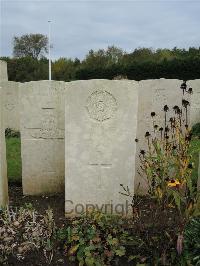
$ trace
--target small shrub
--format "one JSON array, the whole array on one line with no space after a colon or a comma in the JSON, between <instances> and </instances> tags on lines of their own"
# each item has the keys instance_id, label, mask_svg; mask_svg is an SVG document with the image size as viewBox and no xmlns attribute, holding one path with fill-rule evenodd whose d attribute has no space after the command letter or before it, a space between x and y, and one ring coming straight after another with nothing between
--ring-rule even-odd
<instances>
[{"instance_id":1,"label":"small shrub","mask_svg":"<svg viewBox=\"0 0 200 266\"><path fill-rule=\"evenodd\" d=\"M182 235L183 226L186 220L193 215L198 215L199 198L195 188L192 183L192 171L194 167L192 156L190 150L192 135L191 131L188 125L188 108L190 104L185 98L186 93L192 93L192 88L187 89L187 85L184 81L181 85L181 89L183 90L182 103L182 107L174 106L173 108L174 114L170 118L168 115L169 108L166 104L163 108L164 116L164 127L159 126L156 121L156 112L151 113L153 128L152 133L146 132L145 136L147 143L147 150L141 150L140 154L141 168L141 172L147 179L150 195L156 199L157 199L159 205L164 209L168 207L177 208L177 212L181 216L183 224L181 224L179 230Z\"/></svg>"},{"instance_id":2,"label":"small shrub","mask_svg":"<svg viewBox=\"0 0 200 266\"><path fill-rule=\"evenodd\" d=\"M184 237L185 253L186 253L188 258L190 258L192 265L200 265L200 217L198 217L196 218L191 220L186 226L184 232Z\"/></svg>"},{"instance_id":3,"label":"small shrub","mask_svg":"<svg viewBox=\"0 0 200 266\"><path fill-rule=\"evenodd\" d=\"M195 124L192 128L192 132L193 136L199 136L200 138L200 123Z\"/></svg>"},{"instance_id":4,"label":"small shrub","mask_svg":"<svg viewBox=\"0 0 200 266\"><path fill-rule=\"evenodd\" d=\"M97 265L101 266L106 265L110 265L111 261L117 261L121 257L125 256L126 252L126 246L132 243L139 247L140 239L135 238L134 240L128 233L125 229L125 221L121 218L117 216L110 216L103 214L99 212L94 211L86 216L82 216L73 220L69 226L58 231L58 238L64 241L64 245L65 253L70 261L74 261L78 260L79 265Z\"/></svg>"}]
</instances>

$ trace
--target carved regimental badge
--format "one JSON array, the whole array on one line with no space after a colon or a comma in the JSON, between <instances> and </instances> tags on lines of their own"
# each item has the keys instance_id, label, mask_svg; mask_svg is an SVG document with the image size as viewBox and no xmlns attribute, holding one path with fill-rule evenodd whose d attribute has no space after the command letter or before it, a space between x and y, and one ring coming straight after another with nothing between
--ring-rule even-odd
<instances>
[{"instance_id":1,"label":"carved regimental badge","mask_svg":"<svg viewBox=\"0 0 200 266\"><path fill-rule=\"evenodd\" d=\"M90 117L93 119L94 119L101 122L109 119L113 117L117 109L117 102L114 96L110 93L104 90L98 90L94 92L88 97L86 107Z\"/></svg>"}]
</instances>

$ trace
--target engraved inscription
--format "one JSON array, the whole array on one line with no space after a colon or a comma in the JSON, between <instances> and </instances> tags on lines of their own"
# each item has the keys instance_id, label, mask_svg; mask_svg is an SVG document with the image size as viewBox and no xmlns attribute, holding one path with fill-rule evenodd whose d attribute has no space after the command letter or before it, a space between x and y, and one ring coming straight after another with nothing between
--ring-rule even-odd
<instances>
[{"instance_id":1,"label":"engraved inscription","mask_svg":"<svg viewBox=\"0 0 200 266\"><path fill-rule=\"evenodd\" d=\"M43 112L43 115L41 125L42 123L41 128L29 128L27 129L31 129L30 135L34 138L39 139L39 138L46 139L64 139L64 129L59 129L57 126L56 118L54 113L54 109L52 108L42 108Z\"/></svg>"},{"instance_id":2,"label":"engraved inscription","mask_svg":"<svg viewBox=\"0 0 200 266\"><path fill-rule=\"evenodd\" d=\"M113 117L117 109L117 102L114 96L110 93L104 90L97 90L90 95L87 100L86 108L90 117L100 122L107 120Z\"/></svg>"},{"instance_id":3,"label":"engraved inscription","mask_svg":"<svg viewBox=\"0 0 200 266\"><path fill-rule=\"evenodd\" d=\"M15 108L15 104L11 103L6 103L5 106L5 108L9 111L13 110Z\"/></svg>"},{"instance_id":4,"label":"engraved inscription","mask_svg":"<svg viewBox=\"0 0 200 266\"><path fill-rule=\"evenodd\" d=\"M97 169L98 175L98 188L102 188L102 170L108 168L109 168L113 165L112 164L106 163L92 163L90 164L89 165L89 166L94 167L98 168Z\"/></svg>"}]
</instances>

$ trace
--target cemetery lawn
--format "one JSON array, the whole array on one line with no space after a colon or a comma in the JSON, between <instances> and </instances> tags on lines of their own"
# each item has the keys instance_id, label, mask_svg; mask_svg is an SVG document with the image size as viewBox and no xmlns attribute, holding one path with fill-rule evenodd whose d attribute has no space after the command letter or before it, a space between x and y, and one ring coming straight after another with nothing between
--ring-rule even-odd
<instances>
[{"instance_id":1,"label":"cemetery lawn","mask_svg":"<svg viewBox=\"0 0 200 266\"><path fill-rule=\"evenodd\" d=\"M196 183L197 182L198 174L198 167L199 161L200 145L200 139L197 137L193 138L193 139L191 143L191 147L192 155L194 159L194 164L195 166L193 170L192 177L192 181L193 179Z\"/></svg>"},{"instance_id":2,"label":"cemetery lawn","mask_svg":"<svg viewBox=\"0 0 200 266\"><path fill-rule=\"evenodd\" d=\"M6 137L6 144L7 162L7 167L9 183L21 183L22 172L21 153L21 139L17 137Z\"/></svg>"}]
</instances>

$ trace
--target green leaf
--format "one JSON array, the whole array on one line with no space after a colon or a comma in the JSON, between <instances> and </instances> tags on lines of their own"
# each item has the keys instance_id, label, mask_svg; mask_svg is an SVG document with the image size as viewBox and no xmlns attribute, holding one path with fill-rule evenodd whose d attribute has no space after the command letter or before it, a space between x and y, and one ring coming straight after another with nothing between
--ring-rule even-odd
<instances>
[{"instance_id":1,"label":"green leaf","mask_svg":"<svg viewBox=\"0 0 200 266\"><path fill-rule=\"evenodd\" d=\"M125 247L121 246L120 247L120 248L115 251L115 253L116 255L122 257L120 256L124 256L126 252Z\"/></svg>"},{"instance_id":2,"label":"green leaf","mask_svg":"<svg viewBox=\"0 0 200 266\"><path fill-rule=\"evenodd\" d=\"M93 257L87 257L85 260L85 262L87 266L91 266L95 265L95 261Z\"/></svg>"},{"instance_id":3,"label":"green leaf","mask_svg":"<svg viewBox=\"0 0 200 266\"><path fill-rule=\"evenodd\" d=\"M179 194L180 193L178 193L175 191L173 191L173 198L174 196L175 203L177 206L180 211L181 203L181 198Z\"/></svg>"}]
</instances>

